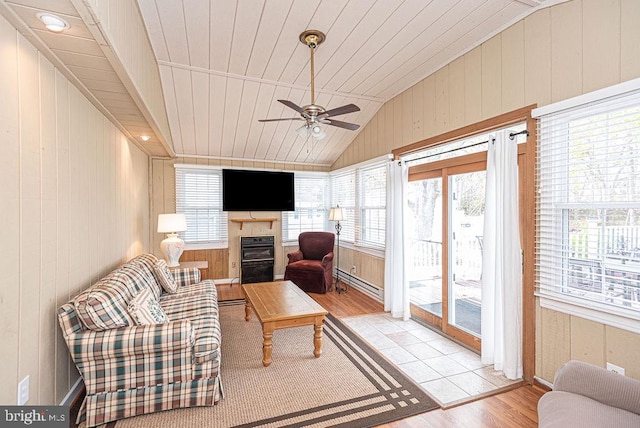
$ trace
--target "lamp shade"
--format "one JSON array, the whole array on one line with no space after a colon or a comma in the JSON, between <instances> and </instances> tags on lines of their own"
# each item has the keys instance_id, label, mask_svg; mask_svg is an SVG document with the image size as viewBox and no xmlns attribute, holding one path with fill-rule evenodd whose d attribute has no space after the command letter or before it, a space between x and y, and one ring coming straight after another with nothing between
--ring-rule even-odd
<instances>
[{"instance_id":1,"label":"lamp shade","mask_svg":"<svg viewBox=\"0 0 640 428\"><path fill-rule=\"evenodd\" d=\"M331 221L340 221L344 220L344 213L342 208L340 207L330 208L329 219Z\"/></svg>"},{"instance_id":2,"label":"lamp shade","mask_svg":"<svg viewBox=\"0 0 640 428\"><path fill-rule=\"evenodd\" d=\"M184 214L178 213L174 213L170 214L159 214L158 220L158 224L157 233L173 233L185 231L187 230L186 218Z\"/></svg>"}]
</instances>

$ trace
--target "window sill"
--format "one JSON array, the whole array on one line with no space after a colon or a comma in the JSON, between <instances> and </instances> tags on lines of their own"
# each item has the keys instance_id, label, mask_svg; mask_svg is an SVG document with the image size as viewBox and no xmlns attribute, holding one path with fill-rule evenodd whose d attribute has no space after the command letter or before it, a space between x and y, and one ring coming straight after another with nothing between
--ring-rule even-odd
<instances>
[{"instance_id":1,"label":"window sill","mask_svg":"<svg viewBox=\"0 0 640 428\"><path fill-rule=\"evenodd\" d=\"M536 296L540 297L540 306L544 308L579 317L635 333L640 335L640 318L638 312L632 309L619 308L615 308L611 306L574 297L563 294L547 291L545 292L536 292Z\"/></svg>"},{"instance_id":2,"label":"window sill","mask_svg":"<svg viewBox=\"0 0 640 428\"><path fill-rule=\"evenodd\" d=\"M213 243L209 242L210 243L185 243L185 250L197 250L218 249L228 249L228 242Z\"/></svg>"},{"instance_id":3,"label":"window sill","mask_svg":"<svg viewBox=\"0 0 640 428\"><path fill-rule=\"evenodd\" d=\"M343 248L348 248L360 252L371 255L378 258L385 258L385 248L378 248L367 246L342 241L339 245Z\"/></svg>"}]
</instances>

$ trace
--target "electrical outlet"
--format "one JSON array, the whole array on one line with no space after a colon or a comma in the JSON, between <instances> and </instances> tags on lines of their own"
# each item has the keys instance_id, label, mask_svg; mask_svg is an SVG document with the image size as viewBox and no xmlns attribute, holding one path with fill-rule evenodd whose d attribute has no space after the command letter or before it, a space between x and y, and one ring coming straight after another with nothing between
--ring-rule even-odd
<instances>
[{"instance_id":1,"label":"electrical outlet","mask_svg":"<svg viewBox=\"0 0 640 428\"><path fill-rule=\"evenodd\" d=\"M232 268L236 268L236 262L232 262Z\"/></svg>"},{"instance_id":2,"label":"electrical outlet","mask_svg":"<svg viewBox=\"0 0 640 428\"><path fill-rule=\"evenodd\" d=\"M606 365L606 369L610 371L624 376L625 374L625 369L622 367L615 365L611 363L607 362Z\"/></svg>"},{"instance_id":3,"label":"electrical outlet","mask_svg":"<svg viewBox=\"0 0 640 428\"><path fill-rule=\"evenodd\" d=\"M18 387L18 391L17 404L21 406L26 404L29 400L29 375L28 375L19 383Z\"/></svg>"},{"instance_id":4,"label":"electrical outlet","mask_svg":"<svg viewBox=\"0 0 640 428\"><path fill-rule=\"evenodd\" d=\"M354 274L356 273L356 265L353 265L351 269Z\"/></svg>"}]
</instances>

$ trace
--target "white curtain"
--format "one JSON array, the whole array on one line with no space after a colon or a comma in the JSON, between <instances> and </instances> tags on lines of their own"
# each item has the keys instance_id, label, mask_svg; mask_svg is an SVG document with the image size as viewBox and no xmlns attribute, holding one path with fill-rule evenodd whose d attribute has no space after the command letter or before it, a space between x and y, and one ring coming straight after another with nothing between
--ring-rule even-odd
<instances>
[{"instance_id":1,"label":"white curtain","mask_svg":"<svg viewBox=\"0 0 640 428\"><path fill-rule=\"evenodd\" d=\"M408 169L404 162L395 160L388 163L386 229L385 270L384 295L384 311L390 311L392 316L407 320L410 316L409 288L405 276L404 224L405 200L404 192L408 181Z\"/></svg>"},{"instance_id":2,"label":"white curtain","mask_svg":"<svg viewBox=\"0 0 640 428\"><path fill-rule=\"evenodd\" d=\"M484 226L482 278L482 342L481 359L484 364L493 364L496 370L502 370L508 379L518 379L522 377L522 262L519 232L518 195L517 141L508 137L509 130L497 132L494 140L490 139L487 162L486 192Z\"/></svg>"}]
</instances>

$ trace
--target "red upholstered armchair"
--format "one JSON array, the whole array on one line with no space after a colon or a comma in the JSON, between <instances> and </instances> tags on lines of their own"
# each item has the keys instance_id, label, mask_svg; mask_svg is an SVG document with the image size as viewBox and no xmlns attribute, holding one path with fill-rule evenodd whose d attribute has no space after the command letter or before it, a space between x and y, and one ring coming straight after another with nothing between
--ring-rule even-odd
<instances>
[{"instance_id":1,"label":"red upholstered armchair","mask_svg":"<svg viewBox=\"0 0 640 428\"><path fill-rule=\"evenodd\" d=\"M332 283L333 251L335 235L329 232L304 232L299 234L299 250L288 254L288 264L285 271L284 280L290 280L303 290L307 292L325 293L331 289Z\"/></svg>"}]
</instances>

